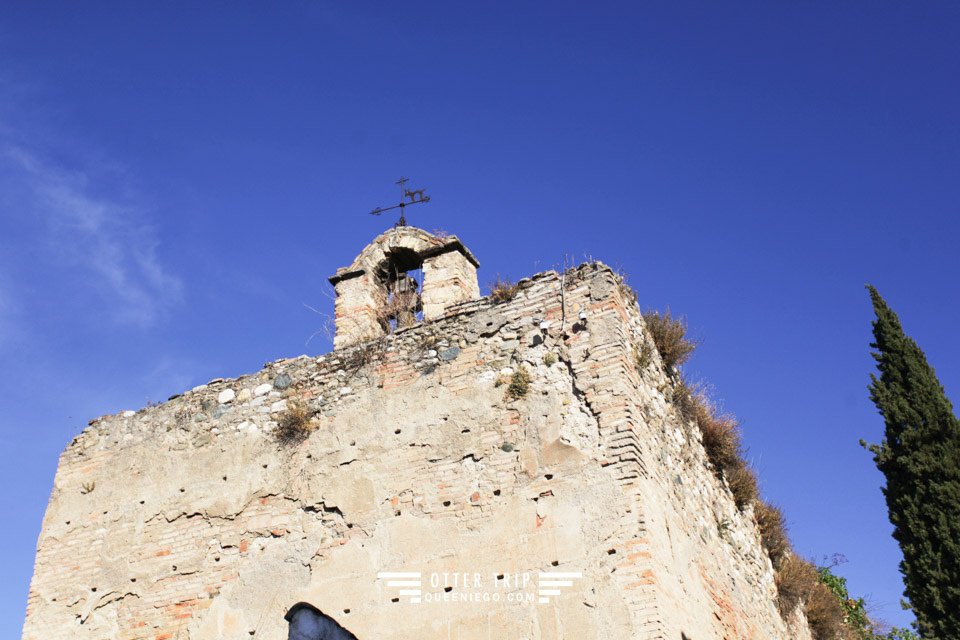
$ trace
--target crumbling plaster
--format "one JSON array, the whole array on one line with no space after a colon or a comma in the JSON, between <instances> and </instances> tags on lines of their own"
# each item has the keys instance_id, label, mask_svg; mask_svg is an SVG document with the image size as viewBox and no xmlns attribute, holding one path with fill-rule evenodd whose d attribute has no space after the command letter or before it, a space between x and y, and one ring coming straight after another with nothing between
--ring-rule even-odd
<instances>
[{"instance_id":1,"label":"crumbling plaster","mask_svg":"<svg viewBox=\"0 0 960 640\"><path fill-rule=\"evenodd\" d=\"M713 475L693 424L685 424L670 401L674 380L656 356L640 371L632 353L647 337L633 294L607 266L593 262L563 274L546 272L524 281L515 299L499 305L482 298L446 307L443 318L322 356L281 360L240 379L212 381L160 405L95 420L63 452L41 534L23 634L25 640L62 638L195 639L286 638L282 614L293 602L308 600L362 638L690 638L809 638L800 618L788 627L777 613L773 572L751 514L738 511L726 486ZM554 570L582 571L582 578L548 604L399 602L376 573L412 570L425 573L478 572L491 576ZM281 447L272 436L279 417L295 401L315 412L312 434L299 446ZM509 398L502 383L522 366L532 377L526 397Z\"/></svg>"}]
</instances>

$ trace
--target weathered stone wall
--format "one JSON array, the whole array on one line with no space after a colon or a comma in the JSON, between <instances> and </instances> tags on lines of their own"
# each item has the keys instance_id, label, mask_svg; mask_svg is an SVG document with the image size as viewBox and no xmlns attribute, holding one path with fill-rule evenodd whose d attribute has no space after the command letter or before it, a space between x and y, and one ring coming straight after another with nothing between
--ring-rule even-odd
<instances>
[{"instance_id":1,"label":"weathered stone wall","mask_svg":"<svg viewBox=\"0 0 960 640\"><path fill-rule=\"evenodd\" d=\"M423 264L424 283L423 288L423 316L426 321L434 320L446 314L447 310L454 305L476 299L480 297L476 266L463 254L458 251L449 251L426 259Z\"/></svg>"},{"instance_id":2,"label":"weathered stone wall","mask_svg":"<svg viewBox=\"0 0 960 640\"><path fill-rule=\"evenodd\" d=\"M340 281L336 284L335 315L336 331L334 337L334 348L340 349L359 342L376 339L383 336L385 332L382 327L381 310L386 303L386 291L377 283L374 274L360 273L355 276Z\"/></svg>"},{"instance_id":3,"label":"weathered stone wall","mask_svg":"<svg viewBox=\"0 0 960 640\"><path fill-rule=\"evenodd\" d=\"M631 292L603 265L591 264L561 275L549 271L525 282L514 300L496 305L481 299L447 310L448 316L357 347L272 363L255 375L211 382L161 405L96 420L63 452L40 538L23 637L30 640L65 638L192 639L286 638L282 613L296 601L310 601L363 639L496 638L806 638L788 629L777 613L772 568L761 548L751 513L739 513L728 490L711 473L694 426L683 424L670 400L673 386L655 354L642 371L635 356L647 336ZM451 581L436 590L425 577L434 573L480 573L483 592L525 598L537 588L511 582L511 578L543 571L583 573L549 602L436 602L425 596L456 598L477 590ZM279 446L272 435L278 421L294 402L315 410L314 431L301 445ZM425 598L414 604L376 576L381 572L422 572ZM514 372L530 373L529 391L518 399L506 395Z\"/></svg>"}]
</instances>

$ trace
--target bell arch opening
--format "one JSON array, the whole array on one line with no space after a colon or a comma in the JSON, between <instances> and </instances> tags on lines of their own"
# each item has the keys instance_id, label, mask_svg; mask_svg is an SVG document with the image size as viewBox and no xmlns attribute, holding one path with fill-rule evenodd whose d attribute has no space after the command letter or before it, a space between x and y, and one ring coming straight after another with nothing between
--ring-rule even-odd
<instances>
[{"instance_id":1,"label":"bell arch opening","mask_svg":"<svg viewBox=\"0 0 960 640\"><path fill-rule=\"evenodd\" d=\"M422 288L423 284L423 259L418 252L406 247L396 247L386 253L385 259L376 267L375 276L382 289L381 298L383 302L377 313L379 322L387 334L414 325L423 320Z\"/></svg>"}]
</instances>

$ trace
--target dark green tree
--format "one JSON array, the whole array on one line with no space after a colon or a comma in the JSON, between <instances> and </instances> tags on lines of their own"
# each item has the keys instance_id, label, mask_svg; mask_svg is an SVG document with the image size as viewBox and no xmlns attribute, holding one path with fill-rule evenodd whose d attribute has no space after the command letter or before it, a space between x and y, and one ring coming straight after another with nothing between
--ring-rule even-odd
<instances>
[{"instance_id":1,"label":"dark green tree","mask_svg":"<svg viewBox=\"0 0 960 640\"><path fill-rule=\"evenodd\" d=\"M873 287L868 286L876 316L873 326L875 357L880 376L871 375L870 394L886 424L884 439L879 445L868 445L877 466L887 479L884 492L894 533L903 553L900 569L904 577L906 595L916 616L919 633L925 639L960 640L960 424L942 386L918 345L903 332L899 319Z\"/></svg>"}]
</instances>

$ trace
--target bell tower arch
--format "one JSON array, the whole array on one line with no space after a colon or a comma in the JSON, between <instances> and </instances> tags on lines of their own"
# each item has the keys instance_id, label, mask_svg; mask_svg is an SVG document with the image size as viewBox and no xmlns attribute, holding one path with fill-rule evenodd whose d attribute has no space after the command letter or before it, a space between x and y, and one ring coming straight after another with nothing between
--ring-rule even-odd
<instances>
[{"instance_id":1,"label":"bell tower arch","mask_svg":"<svg viewBox=\"0 0 960 640\"><path fill-rule=\"evenodd\" d=\"M476 273L480 263L456 236L440 237L415 227L399 226L385 232L364 248L349 266L340 268L329 280L336 290L334 349L385 336L390 332L416 324L421 314L424 322L443 317L451 306L481 297ZM422 268L422 286L410 273Z\"/></svg>"}]
</instances>

